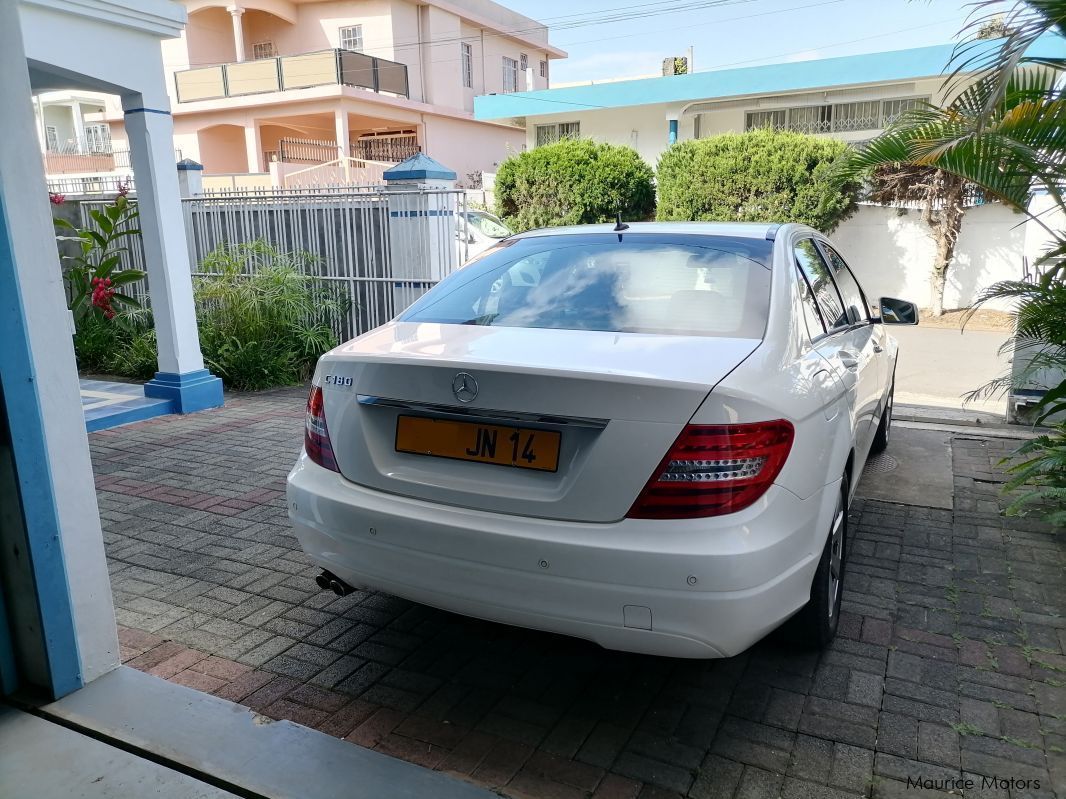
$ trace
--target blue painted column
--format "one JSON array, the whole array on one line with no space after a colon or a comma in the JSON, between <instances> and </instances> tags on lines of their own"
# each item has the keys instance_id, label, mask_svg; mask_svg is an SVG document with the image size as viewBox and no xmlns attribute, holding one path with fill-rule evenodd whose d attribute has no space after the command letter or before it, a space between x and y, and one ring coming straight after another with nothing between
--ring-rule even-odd
<instances>
[{"instance_id":1,"label":"blue painted column","mask_svg":"<svg viewBox=\"0 0 1066 799\"><path fill-rule=\"evenodd\" d=\"M171 400L177 412L186 413L221 406L223 402L222 382L205 368L200 348L193 294L190 259L181 204L178 173L173 158L173 124L165 96L161 93L155 100L140 94L123 95L124 116L136 184L139 218L153 317L156 329L159 371L144 387L145 396Z\"/></svg>"},{"instance_id":2,"label":"blue painted column","mask_svg":"<svg viewBox=\"0 0 1066 799\"><path fill-rule=\"evenodd\" d=\"M679 122L677 118L668 119L669 128L668 129L668 143L672 145L677 142L678 136L678 128Z\"/></svg>"},{"instance_id":3,"label":"blue painted column","mask_svg":"<svg viewBox=\"0 0 1066 799\"><path fill-rule=\"evenodd\" d=\"M32 660L38 663L38 674L21 675L58 698L82 687L81 663L75 631L72 601L62 546L52 464L47 445L42 395L48 388L39 384L31 349L4 192L0 191L0 282L7 288L0 295L0 386L11 449L15 485L1 485L0 491L15 490L18 507L5 509L23 524L10 524L0 539L0 559L5 560L5 568L18 577L15 596L21 608L9 608L23 621L18 632L0 619L0 686L7 691L21 680L14 672L15 646L41 653ZM0 598L0 613L8 614Z\"/></svg>"}]
</instances>

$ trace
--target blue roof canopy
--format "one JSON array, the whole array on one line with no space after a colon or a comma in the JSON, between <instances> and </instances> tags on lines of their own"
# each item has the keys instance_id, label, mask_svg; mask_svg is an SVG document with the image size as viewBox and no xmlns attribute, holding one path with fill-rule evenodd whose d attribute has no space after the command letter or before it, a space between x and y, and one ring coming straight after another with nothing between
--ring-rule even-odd
<instances>
[{"instance_id":1,"label":"blue roof canopy","mask_svg":"<svg viewBox=\"0 0 1066 799\"><path fill-rule=\"evenodd\" d=\"M423 180L427 179L446 180L456 180L457 173L428 156L420 152L414 155L384 171L383 176L386 181L405 180Z\"/></svg>"},{"instance_id":2,"label":"blue roof canopy","mask_svg":"<svg viewBox=\"0 0 1066 799\"><path fill-rule=\"evenodd\" d=\"M658 77L517 93L487 95L475 97L475 118L486 120L667 103L700 101L730 97L800 91L851 85L935 77L944 73L955 45L945 44L919 48L697 73L686 75ZM1066 57L1066 42L1058 36L1046 35L1034 43L1027 54ZM1000 46L1000 40L989 40L987 45L990 50Z\"/></svg>"}]
</instances>

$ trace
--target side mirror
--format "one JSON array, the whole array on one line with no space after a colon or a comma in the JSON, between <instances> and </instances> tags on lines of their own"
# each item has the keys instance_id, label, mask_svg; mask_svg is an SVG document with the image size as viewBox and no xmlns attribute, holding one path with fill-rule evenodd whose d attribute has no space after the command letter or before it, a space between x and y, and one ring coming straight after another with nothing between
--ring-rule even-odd
<instances>
[{"instance_id":1,"label":"side mirror","mask_svg":"<svg viewBox=\"0 0 1066 799\"><path fill-rule=\"evenodd\" d=\"M899 299L887 297L883 297L879 299L880 311L880 321L885 324L917 325L919 320L917 306L913 303Z\"/></svg>"}]
</instances>

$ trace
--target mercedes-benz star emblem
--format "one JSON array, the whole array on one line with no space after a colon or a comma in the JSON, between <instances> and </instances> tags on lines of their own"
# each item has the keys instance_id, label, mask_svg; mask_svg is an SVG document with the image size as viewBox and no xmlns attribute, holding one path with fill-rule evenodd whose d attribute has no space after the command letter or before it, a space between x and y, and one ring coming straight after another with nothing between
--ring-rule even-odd
<instances>
[{"instance_id":1,"label":"mercedes-benz star emblem","mask_svg":"<svg viewBox=\"0 0 1066 799\"><path fill-rule=\"evenodd\" d=\"M463 403L468 403L472 401L477 397L479 388L477 381L472 375L464 372L460 372L453 378L452 385L452 390L457 400Z\"/></svg>"}]
</instances>

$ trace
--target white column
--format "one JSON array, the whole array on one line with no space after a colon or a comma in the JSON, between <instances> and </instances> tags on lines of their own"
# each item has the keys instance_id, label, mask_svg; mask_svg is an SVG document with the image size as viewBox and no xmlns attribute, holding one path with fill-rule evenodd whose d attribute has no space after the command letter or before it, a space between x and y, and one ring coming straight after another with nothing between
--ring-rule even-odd
<instances>
[{"instance_id":1,"label":"white column","mask_svg":"<svg viewBox=\"0 0 1066 799\"><path fill-rule=\"evenodd\" d=\"M87 152L87 144L85 128L80 102L76 101L71 103L72 121L77 152Z\"/></svg>"},{"instance_id":2,"label":"white column","mask_svg":"<svg viewBox=\"0 0 1066 799\"><path fill-rule=\"evenodd\" d=\"M335 133L339 156L342 162L346 182L350 182L350 170L351 164L348 157L350 148L349 139L350 135L348 113L343 110L335 110Z\"/></svg>"},{"instance_id":3,"label":"white column","mask_svg":"<svg viewBox=\"0 0 1066 799\"><path fill-rule=\"evenodd\" d=\"M254 121L248 121L244 127L246 148L247 168L249 173L258 173L265 170L260 165L262 158L261 133L258 124Z\"/></svg>"},{"instance_id":4,"label":"white column","mask_svg":"<svg viewBox=\"0 0 1066 799\"><path fill-rule=\"evenodd\" d=\"M204 366L199 344L193 298L190 266L175 164L173 157L173 124L168 110L141 107L141 94L122 98L140 213L139 219L148 274L151 301L157 334L159 371L166 373L180 374L202 370Z\"/></svg>"},{"instance_id":5,"label":"white column","mask_svg":"<svg viewBox=\"0 0 1066 799\"><path fill-rule=\"evenodd\" d=\"M241 62L245 61L245 49L242 19L244 9L237 6L231 6L227 8L232 18L234 40L236 57L237 62Z\"/></svg>"}]
</instances>

